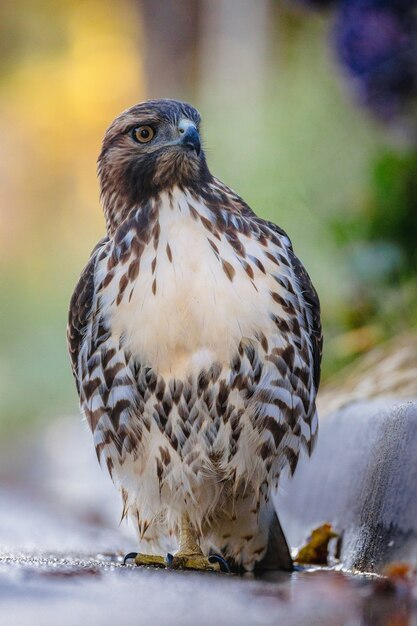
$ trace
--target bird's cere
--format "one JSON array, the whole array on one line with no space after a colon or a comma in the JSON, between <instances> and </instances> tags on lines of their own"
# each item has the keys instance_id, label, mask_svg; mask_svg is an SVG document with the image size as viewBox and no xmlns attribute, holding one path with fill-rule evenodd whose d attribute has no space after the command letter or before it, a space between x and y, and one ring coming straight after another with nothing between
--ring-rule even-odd
<instances>
[{"instance_id":1,"label":"bird's cere","mask_svg":"<svg viewBox=\"0 0 417 626\"><path fill-rule=\"evenodd\" d=\"M191 120L187 118L183 118L179 121L178 128L180 134L184 134L189 128L192 128L196 129L196 127L195 123Z\"/></svg>"}]
</instances>

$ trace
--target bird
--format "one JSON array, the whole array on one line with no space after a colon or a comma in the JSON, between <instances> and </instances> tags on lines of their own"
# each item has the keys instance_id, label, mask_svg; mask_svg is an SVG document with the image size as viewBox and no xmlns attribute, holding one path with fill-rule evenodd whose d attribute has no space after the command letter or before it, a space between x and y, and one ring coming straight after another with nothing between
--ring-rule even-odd
<instances>
[{"instance_id":1,"label":"bird","mask_svg":"<svg viewBox=\"0 0 417 626\"><path fill-rule=\"evenodd\" d=\"M302 450L311 455L319 428L315 400L319 385L322 342L319 298L284 229L257 216L240 196L211 174L201 142L200 115L189 103L166 99L144 101L119 114L106 131L98 159L98 174L107 234L95 246L70 301L67 336L70 359L83 414L91 430L99 463L107 470L121 496L122 518L129 518L137 531L138 551L129 554L137 565L219 571L292 570L291 554L273 502L282 472L294 473Z\"/></svg>"}]
</instances>

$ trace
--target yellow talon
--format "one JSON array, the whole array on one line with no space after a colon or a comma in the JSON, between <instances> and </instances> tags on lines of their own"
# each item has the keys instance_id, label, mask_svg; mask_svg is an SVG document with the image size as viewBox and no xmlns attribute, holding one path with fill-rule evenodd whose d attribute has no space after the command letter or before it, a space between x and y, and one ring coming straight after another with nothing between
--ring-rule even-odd
<instances>
[{"instance_id":1,"label":"yellow talon","mask_svg":"<svg viewBox=\"0 0 417 626\"><path fill-rule=\"evenodd\" d=\"M134 559L134 563L139 566L147 566L162 567L166 567L166 561L164 557L157 555L150 555L146 554L138 553Z\"/></svg>"}]
</instances>

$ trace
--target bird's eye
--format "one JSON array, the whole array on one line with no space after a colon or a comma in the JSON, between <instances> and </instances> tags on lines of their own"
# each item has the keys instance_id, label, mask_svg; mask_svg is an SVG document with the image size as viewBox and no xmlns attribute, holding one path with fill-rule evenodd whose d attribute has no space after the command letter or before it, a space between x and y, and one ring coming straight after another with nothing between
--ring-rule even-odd
<instances>
[{"instance_id":1,"label":"bird's eye","mask_svg":"<svg viewBox=\"0 0 417 626\"><path fill-rule=\"evenodd\" d=\"M155 133L152 127L148 126L141 126L133 128L132 135L135 140L140 143L147 143L153 139Z\"/></svg>"}]
</instances>

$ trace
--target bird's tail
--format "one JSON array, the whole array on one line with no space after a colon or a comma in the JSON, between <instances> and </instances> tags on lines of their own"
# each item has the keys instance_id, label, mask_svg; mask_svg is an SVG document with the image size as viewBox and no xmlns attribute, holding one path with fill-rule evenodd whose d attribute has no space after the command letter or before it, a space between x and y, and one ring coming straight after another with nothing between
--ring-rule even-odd
<instances>
[{"instance_id":1,"label":"bird's tail","mask_svg":"<svg viewBox=\"0 0 417 626\"><path fill-rule=\"evenodd\" d=\"M257 564L256 569L261 571L270 570L293 571L293 563L288 545L277 515L275 512L270 530L267 552L261 561Z\"/></svg>"}]
</instances>

